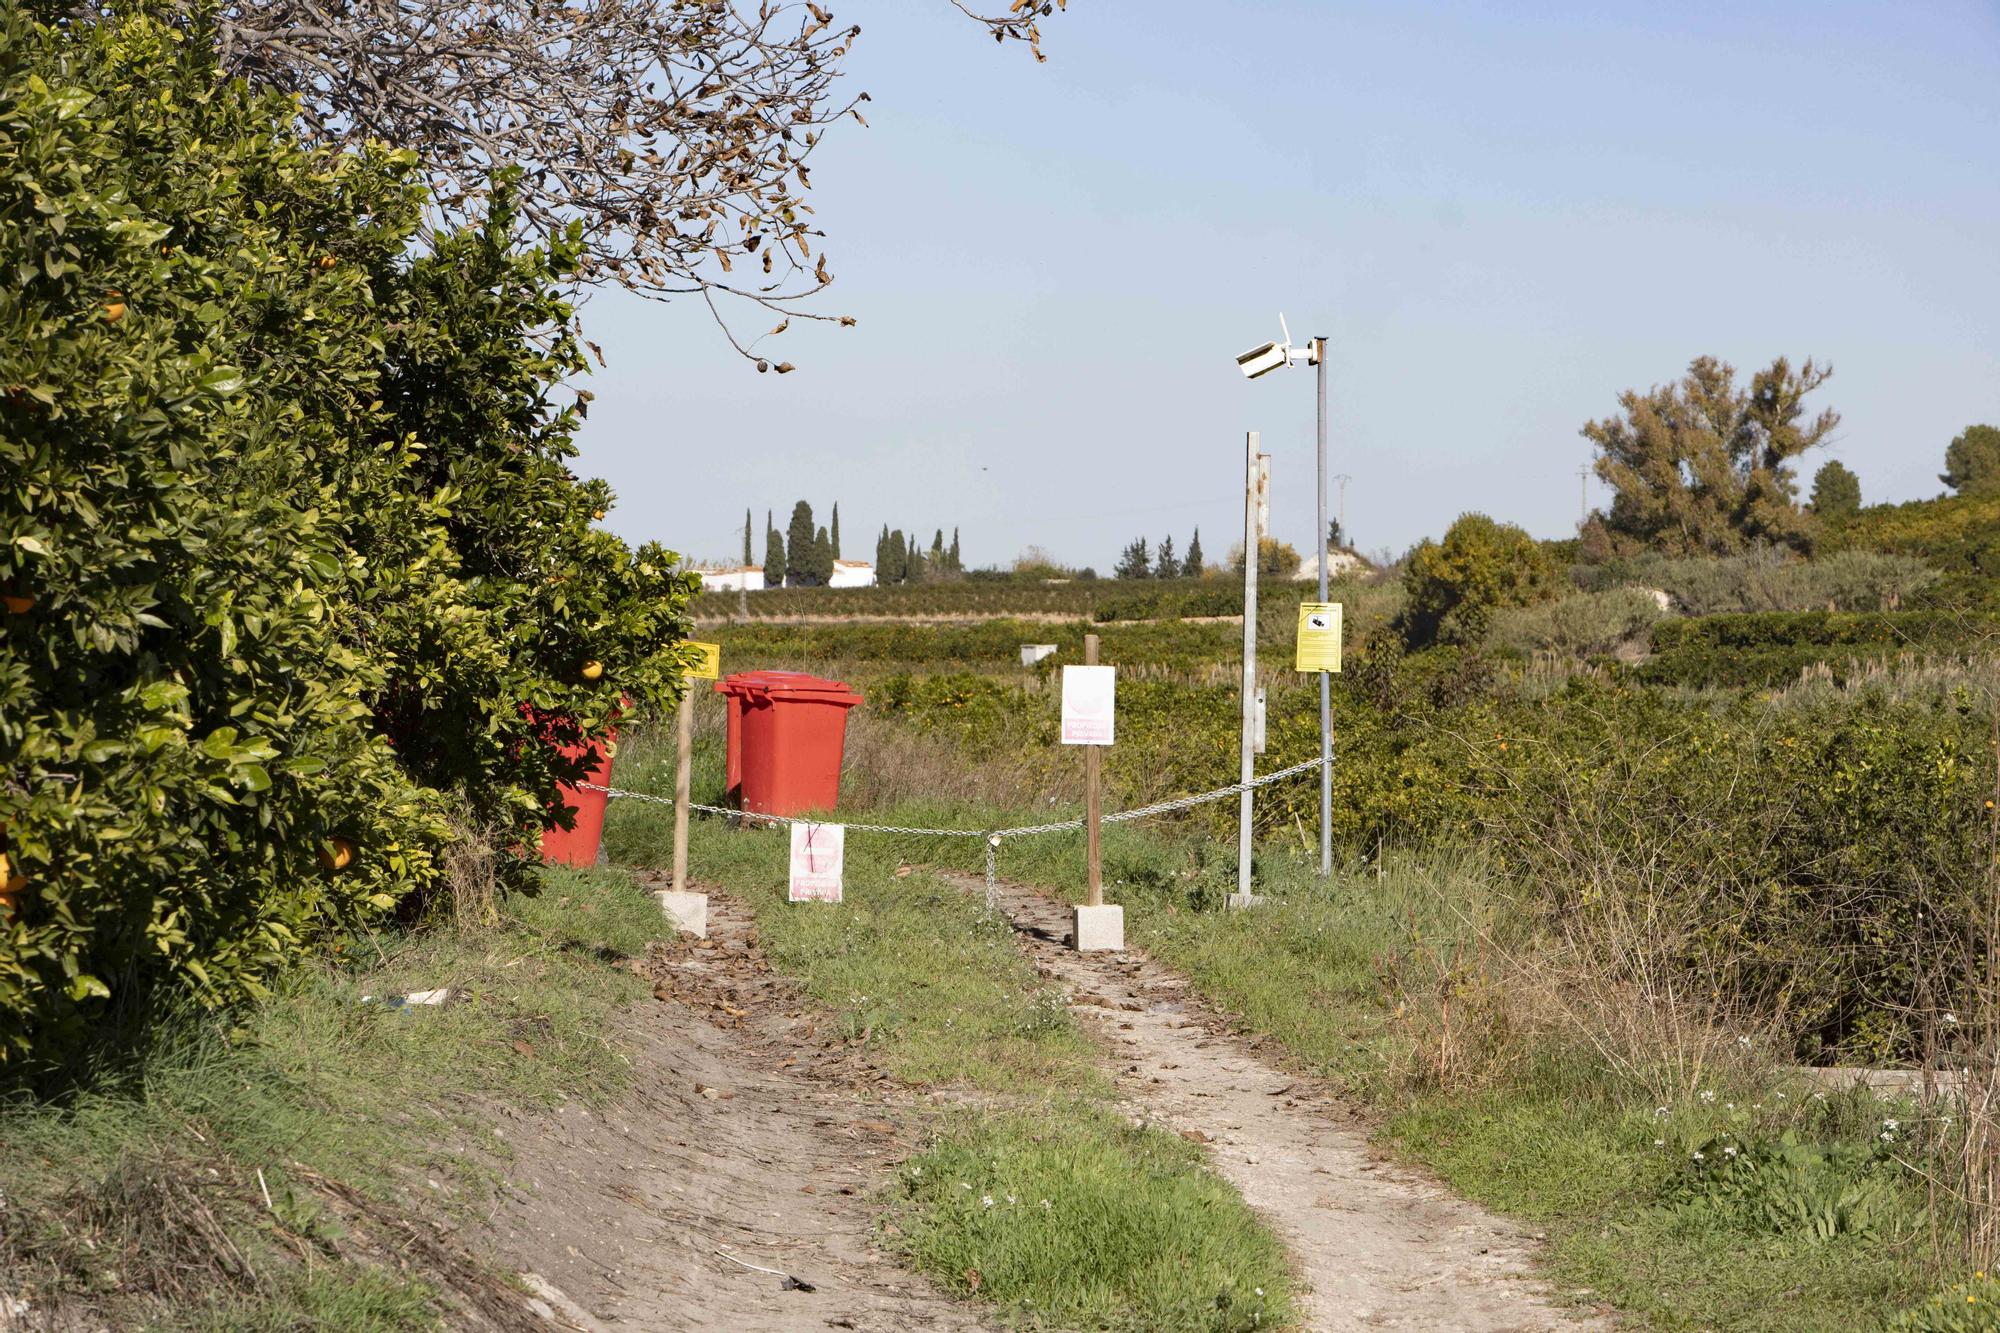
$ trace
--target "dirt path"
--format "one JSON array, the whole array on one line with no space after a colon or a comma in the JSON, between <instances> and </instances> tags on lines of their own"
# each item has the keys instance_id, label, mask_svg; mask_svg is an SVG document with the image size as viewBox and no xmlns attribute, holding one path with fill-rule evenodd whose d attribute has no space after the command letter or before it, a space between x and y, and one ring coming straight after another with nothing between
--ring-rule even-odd
<instances>
[{"instance_id":1,"label":"dirt path","mask_svg":"<svg viewBox=\"0 0 2000 1333\"><path fill-rule=\"evenodd\" d=\"M1488 1332L1612 1327L1604 1319L1562 1310L1532 1275L1536 1241L1522 1230L1460 1199L1419 1174L1384 1161L1370 1146L1364 1126L1321 1088L1264 1062L1172 972L1141 955L1077 954L1066 945L1070 909L1027 888L1002 885L1002 903L1039 970L1073 992L1072 1010L1116 1057L1121 1103L1136 1118L1158 1121L1207 1146L1215 1167L1281 1235L1299 1263L1309 1291L1303 1301L1309 1327L1318 1330L1443 1329ZM967 879L968 890L983 892L983 882Z\"/></svg>"},{"instance_id":2,"label":"dirt path","mask_svg":"<svg viewBox=\"0 0 2000 1333\"><path fill-rule=\"evenodd\" d=\"M711 896L710 941L657 946L645 965L657 999L629 1014L619 1039L636 1072L633 1087L602 1114L571 1104L558 1113L501 1121L513 1153L500 1169L519 1187L505 1189L482 1247L545 1285L550 1325L578 1329L727 1329L744 1333L793 1333L794 1329L957 1330L989 1327L980 1312L952 1300L875 1248L872 1193L913 1146L916 1125L857 1048L839 1040L761 959L751 915L732 899Z\"/></svg>"}]
</instances>

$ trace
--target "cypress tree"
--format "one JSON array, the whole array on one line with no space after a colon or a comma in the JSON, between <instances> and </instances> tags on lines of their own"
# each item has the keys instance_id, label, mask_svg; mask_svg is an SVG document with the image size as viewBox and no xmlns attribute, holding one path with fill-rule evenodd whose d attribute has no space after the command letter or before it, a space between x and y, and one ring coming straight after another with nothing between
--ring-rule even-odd
<instances>
[{"instance_id":1,"label":"cypress tree","mask_svg":"<svg viewBox=\"0 0 2000 1333\"><path fill-rule=\"evenodd\" d=\"M765 587L776 588L783 585L786 573L786 554L782 536L770 521L767 513L766 551L764 565Z\"/></svg>"},{"instance_id":2,"label":"cypress tree","mask_svg":"<svg viewBox=\"0 0 2000 1333\"><path fill-rule=\"evenodd\" d=\"M837 501L832 507L830 523L830 534L831 554L833 559L837 560L841 558L840 521Z\"/></svg>"},{"instance_id":3,"label":"cypress tree","mask_svg":"<svg viewBox=\"0 0 2000 1333\"><path fill-rule=\"evenodd\" d=\"M816 586L815 531L811 507L805 500L796 503L786 531L786 559L785 572L788 585L806 587Z\"/></svg>"},{"instance_id":4,"label":"cypress tree","mask_svg":"<svg viewBox=\"0 0 2000 1333\"><path fill-rule=\"evenodd\" d=\"M742 563L746 568L753 563L752 554L752 514L750 509L746 508L745 522L743 538L743 548Z\"/></svg>"},{"instance_id":5,"label":"cypress tree","mask_svg":"<svg viewBox=\"0 0 2000 1333\"><path fill-rule=\"evenodd\" d=\"M826 526L821 526L816 533L812 545L813 565L813 573L820 587L830 584L833 571L834 559L833 548Z\"/></svg>"},{"instance_id":6,"label":"cypress tree","mask_svg":"<svg viewBox=\"0 0 2000 1333\"><path fill-rule=\"evenodd\" d=\"M962 572L959 531L955 525L948 553L948 566L954 572Z\"/></svg>"},{"instance_id":7,"label":"cypress tree","mask_svg":"<svg viewBox=\"0 0 2000 1333\"><path fill-rule=\"evenodd\" d=\"M888 558L886 562L886 580L891 583L901 583L905 578L907 559L904 536L900 528L892 531L889 539Z\"/></svg>"}]
</instances>

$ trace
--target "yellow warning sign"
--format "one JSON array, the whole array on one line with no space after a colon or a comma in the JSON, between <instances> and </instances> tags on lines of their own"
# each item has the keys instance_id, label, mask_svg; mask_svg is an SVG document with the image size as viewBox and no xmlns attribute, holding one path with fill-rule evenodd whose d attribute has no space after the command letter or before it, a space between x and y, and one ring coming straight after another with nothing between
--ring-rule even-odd
<instances>
[{"instance_id":1,"label":"yellow warning sign","mask_svg":"<svg viewBox=\"0 0 2000 1333\"><path fill-rule=\"evenodd\" d=\"M1297 632L1296 670L1302 672L1341 672L1342 605L1337 603L1303 603L1300 607Z\"/></svg>"},{"instance_id":2,"label":"yellow warning sign","mask_svg":"<svg viewBox=\"0 0 2000 1333\"><path fill-rule=\"evenodd\" d=\"M685 674L688 679L718 679L720 674L720 645L715 643L688 641L683 647L691 653L700 655L689 666Z\"/></svg>"}]
</instances>

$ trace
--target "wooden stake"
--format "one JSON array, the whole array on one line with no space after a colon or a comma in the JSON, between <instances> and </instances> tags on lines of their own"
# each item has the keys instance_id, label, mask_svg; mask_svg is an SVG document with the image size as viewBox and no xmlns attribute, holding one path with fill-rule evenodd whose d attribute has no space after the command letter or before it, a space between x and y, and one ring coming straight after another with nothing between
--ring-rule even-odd
<instances>
[{"instance_id":1,"label":"wooden stake","mask_svg":"<svg viewBox=\"0 0 2000 1333\"><path fill-rule=\"evenodd\" d=\"M1086 814L1088 881L1087 905L1095 907L1103 904L1101 861L1101 831L1100 746L1087 744L1084 748L1086 773ZM1095 633L1084 636L1084 665L1098 666L1099 639Z\"/></svg>"},{"instance_id":2,"label":"wooden stake","mask_svg":"<svg viewBox=\"0 0 2000 1333\"><path fill-rule=\"evenodd\" d=\"M675 792L675 820L672 889L677 893L686 891L691 780L692 718L693 683L689 682L678 707L677 724L677 762Z\"/></svg>"}]
</instances>

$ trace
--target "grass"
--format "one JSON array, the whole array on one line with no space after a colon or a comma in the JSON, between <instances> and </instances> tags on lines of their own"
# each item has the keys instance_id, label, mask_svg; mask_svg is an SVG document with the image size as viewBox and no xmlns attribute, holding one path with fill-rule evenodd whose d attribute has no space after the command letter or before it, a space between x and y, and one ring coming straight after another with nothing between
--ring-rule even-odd
<instances>
[{"instance_id":1,"label":"grass","mask_svg":"<svg viewBox=\"0 0 2000 1333\"><path fill-rule=\"evenodd\" d=\"M547 871L542 897L510 899L501 928L467 935L435 930L361 943L362 956L302 972L264 1005L229 1015L186 1015L165 1028L134 1065L102 1071L87 1089L57 1103L0 1104L1 1263L14 1296L121 1327L415 1329L440 1327L451 1305L444 1293L382 1265L383 1238L356 1234L355 1204L336 1206L320 1182L332 1181L366 1213L381 1218L434 1209L465 1218L483 1211L507 1149L479 1113L485 1104L543 1108L570 1097L601 1104L624 1085L627 1067L607 1034L614 1009L646 992L638 977L605 961L641 951L661 930L658 908L621 872ZM463 996L444 1008L391 1009L373 998L449 984Z\"/></svg>"},{"instance_id":2,"label":"grass","mask_svg":"<svg viewBox=\"0 0 2000 1333\"><path fill-rule=\"evenodd\" d=\"M1250 1329L1283 1327L1289 1320L1287 1255L1229 1187L1203 1169L1197 1149L1172 1135L1134 1128L1096 1104L1079 1104L1043 1118L974 1113L956 1116L932 1148L902 1165L896 1218L903 1252L956 1291L990 1300L1023 1322L1092 1329Z\"/></svg>"},{"instance_id":3,"label":"grass","mask_svg":"<svg viewBox=\"0 0 2000 1333\"><path fill-rule=\"evenodd\" d=\"M1758 1059L1718 1061L1711 1077L1661 1112L1658 1096L1595 1049L1574 1022L1545 1022L1497 952L1534 949L1510 897L1473 854L1444 848L1346 867L1325 885L1297 848L1277 841L1258 849L1257 881L1271 901L1252 913L1215 910L1234 881L1234 849L1169 825L1119 825L1105 829L1109 896L1126 904L1129 937L1182 972L1243 1029L1270 1038L1295 1067L1328 1078L1376 1108L1382 1139L1465 1195L1547 1232L1551 1276L1667 1329L1799 1330L1880 1325L1934 1290L1919 1181L1904 1168L1862 1177L1836 1162L1809 1180L1762 1168L1725 1199L1701 1181L1692 1153L1726 1144L1753 1155L1789 1134L1822 1155L1860 1152L1896 1110L1865 1093L1821 1099ZM976 870L979 842L856 835L849 840L851 905L842 913L788 910L781 900L782 862L757 839L697 825L693 865L751 899L783 960L858 1030L877 1024L891 1034L890 1056L917 1081L960 1077L936 1051L959 1041L965 994L1004 999L1013 983L966 985L948 969L980 964L977 910L962 895L940 894L922 870L891 880L899 860ZM1049 1284L1057 1265L1034 1257L1074 1243L1051 1218L985 1208L984 1197L1049 1198L1036 1173L1073 1150L1065 1135L1091 1134L1092 1102L1083 1099L1037 1121L965 1113L948 1121L937 1147L911 1162L898 1206L912 1257L944 1281L1003 1306L1089 1326L1118 1296ZM1062 816L1066 811L920 797L866 810L868 821L981 830ZM1005 844L1002 873L1074 893L1082 886L1081 838L1060 835ZM1881 1194L1866 1219L1824 1237L1773 1222L1787 1204L1871 1182ZM1176 1327L1211 1279L1203 1275L1146 1317ZM664 789L666 775L641 746L620 782ZM1034 1002L1024 992L975 1032L1011 1032ZM612 844L659 852L655 833L627 825ZM955 998L939 1007L922 997L932 984ZM895 789L863 775L856 789ZM720 786L711 757L696 768Z\"/></svg>"},{"instance_id":4,"label":"grass","mask_svg":"<svg viewBox=\"0 0 2000 1333\"><path fill-rule=\"evenodd\" d=\"M785 900L787 841L779 831L733 829L709 819L691 829L691 863L698 881L723 887L754 909L765 954L837 1018L842 1036L865 1039L879 1064L908 1085L958 1091L964 1104L939 1112L931 1145L905 1165L887 1209L886 1238L947 1288L997 1305L1011 1320L1036 1327L1229 1330L1281 1326L1289 1319L1291 1281L1282 1247L1229 1186L1207 1171L1193 1146L1158 1128L1135 1128L1110 1110L1110 1085L1060 994L1038 978L1003 922L986 914L981 902L931 871L907 866L902 841L856 835L848 841L842 904L792 905ZM670 857L670 815L663 807L620 802L607 819L607 849L614 859L658 867ZM660 790L672 780L656 751L639 741L621 753L617 783L632 790ZM720 786L712 747L704 745L696 770L696 799Z\"/></svg>"}]
</instances>

